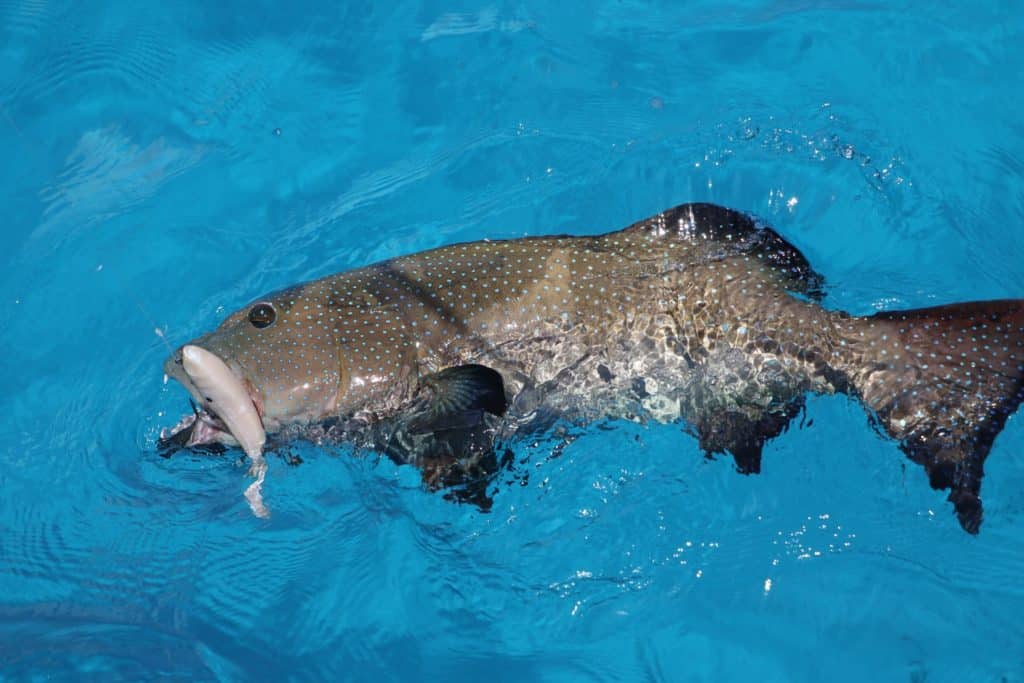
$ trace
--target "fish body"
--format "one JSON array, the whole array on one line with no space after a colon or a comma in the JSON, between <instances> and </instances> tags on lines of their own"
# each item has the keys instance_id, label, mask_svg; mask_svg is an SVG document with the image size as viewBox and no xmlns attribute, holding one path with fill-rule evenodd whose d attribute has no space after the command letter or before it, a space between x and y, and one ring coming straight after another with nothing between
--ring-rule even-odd
<instances>
[{"instance_id":1,"label":"fish body","mask_svg":"<svg viewBox=\"0 0 1024 683\"><path fill-rule=\"evenodd\" d=\"M810 394L846 393L863 401L877 426L927 469L934 486L949 489L963 527L975 532L981 519L980 490L982 464L994 438L1022 398L1024 301L987 302L858 317L821 307L823 281L799 251L772 230L743 213L708 204L686 204L612 233L590 236L554 236L457 244L386 261L275 292L230 315L216 330L184 346L212 353L236 376L234 398L247 393L265 433L342 418L398 429L397 416L416 412L420 434L445 443L507 410L519 418L539 409L582 423L603 417L686 422L707 453L732 453L741 472L758 472L763 443L782 432ZM252 423L253 414L210 420L203 440L261 442L258 434L232 434L231 423ZM213 416L218 414L185 367L180 349L164 365Z\"/></svg>"}]
</instances>

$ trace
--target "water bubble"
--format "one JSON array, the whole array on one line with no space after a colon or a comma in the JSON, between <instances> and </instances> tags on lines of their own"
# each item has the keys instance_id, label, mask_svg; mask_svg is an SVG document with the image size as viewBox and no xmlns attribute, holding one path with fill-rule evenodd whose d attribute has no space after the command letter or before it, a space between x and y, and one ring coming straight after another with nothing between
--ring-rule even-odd
<instances>
[{"instance_id":1,"label":"water bubble","mask_svg":"<svg viewBox=\"0 0 1024 683\"><path fill-rule=\"evenodd\" d=\"M743 140L751 140L757 137L760 131L758 126L754 125L749 117L745 117L739 121L739 128L736 133L737 137Z\"/></svg>"}]
</instances>

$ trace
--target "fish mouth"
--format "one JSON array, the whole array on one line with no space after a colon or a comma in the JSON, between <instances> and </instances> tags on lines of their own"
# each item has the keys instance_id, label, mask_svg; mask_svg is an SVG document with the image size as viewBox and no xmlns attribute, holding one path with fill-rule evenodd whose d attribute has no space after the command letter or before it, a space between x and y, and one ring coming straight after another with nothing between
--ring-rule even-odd
<instances>
[{"instance_id":1,"label":"fish mouth","mask_svg":"<svg viewBox=\"0 0 1024 683\"><path fill-rule=\"evenodd\" d=\"M216 443L240 446L251 459L261 457L266 440L259 399L250 383L244 380L219 356L208 350L193 344L184 346L168 360L165 367L167 374L178 380L189 392L202 409L194 408L194 414L184 418L174 427L161 433L160 443L164 446L192 447Z\"/></svg>"}]
</instances>

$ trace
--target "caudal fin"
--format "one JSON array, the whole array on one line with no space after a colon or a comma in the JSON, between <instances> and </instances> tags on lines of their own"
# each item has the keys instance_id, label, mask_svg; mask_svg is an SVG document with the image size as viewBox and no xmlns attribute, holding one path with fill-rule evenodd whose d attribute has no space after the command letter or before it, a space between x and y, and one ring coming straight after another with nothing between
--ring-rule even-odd
<instances>
[{"instance_id":1,"label":"caudal fin","mask_svg":"<svg viewBox=\"0 0 1024 683\"><path fill-rule=\"evenodd\" d=\"M884 431L899 441L902 451L926 468L933 489L950 489L949 496L964 530L977 534L982 518L980 490L984 462L996 437L1024 397L1024 300L1001 300L876 314L867 318L851 318L839 324L848 362L846 373L855 392L870 409Z\"/></svg>"}]
</instances>

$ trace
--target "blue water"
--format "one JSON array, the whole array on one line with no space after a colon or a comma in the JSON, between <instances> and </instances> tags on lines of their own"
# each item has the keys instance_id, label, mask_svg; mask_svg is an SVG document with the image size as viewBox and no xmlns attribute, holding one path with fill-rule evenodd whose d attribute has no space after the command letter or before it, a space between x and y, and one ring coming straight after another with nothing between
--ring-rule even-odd
<instances>
[{"instance_id":1,"label":"blue water","mask_svg":"<svg viewBox=\"0 0 1024 683\"><path fill-rule=\"evenodd\" d=\"M712 201L759 214L800 247L829 283L828 305L858 313L960 300L1024 296L1024 11L1018 3L717 2L665 3L362 3L163 3L4 0L0 2L0 320L0 678L388 680L1024 680L1024 415L1011 418L985 466L986 521L978 538L962 533L942 492L931 491L922 471L871 430L861 408L841 397L811 399L804 428L794 428L767 447L761 476L741 476L727 459L707 461L680 427L614 423L589 430L561 451L555 437L516 445L518 464L495 484L495 506L488 515L422 490L415 469L299 444L299 467L273 457L264 493L274 516L257 520L241 497L248 480L238 455L157 457L156 435L188 409L183 390L162 380L166 343L181 344L262 292L379 259L461 240L614 229L683 201Z\"/></svg>"}]
</instances>

